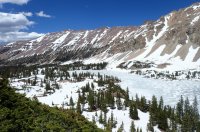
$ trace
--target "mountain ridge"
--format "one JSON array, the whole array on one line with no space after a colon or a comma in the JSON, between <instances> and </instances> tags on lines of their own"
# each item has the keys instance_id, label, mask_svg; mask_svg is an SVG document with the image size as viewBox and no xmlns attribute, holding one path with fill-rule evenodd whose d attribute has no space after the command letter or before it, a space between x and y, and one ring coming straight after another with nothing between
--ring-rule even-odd
<instances>
[{"instance_id":1,"label":"mountain ridge","mask_svg":"<svg viewBox=\"0 0 200 132\"><path fill-rule=\"evenodd\" d=\"M200 35L199 37L200 31L198 28L200 24L199 18L200 14L200 3L195 3L190 6L168 14L155 21L149 21L140 26L119 26L110 28L108 27L99 28L92 30L66 30L59 32L48 33L34 40L20 41L12 43L0 47L0 62L4 65L24 64L47 63L52 63L63 62L73 60L82 60L87 63L92 62L108 61L112 60L116 66L124 62L128 64L134 61L152 61L158 65L169 63L172 65L177 62L185 62L189 63L188 67L182 68L197 68L200 63Z\"/></svg>"}]
</instances>

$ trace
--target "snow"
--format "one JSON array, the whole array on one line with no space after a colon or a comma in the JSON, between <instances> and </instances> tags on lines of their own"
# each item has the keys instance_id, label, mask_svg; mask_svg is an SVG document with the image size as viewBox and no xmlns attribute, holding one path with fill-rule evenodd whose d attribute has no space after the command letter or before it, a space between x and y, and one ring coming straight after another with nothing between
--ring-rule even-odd
<instances>
[{"instance_id":1,"label":"snow","mask_svg":"<svg viewBox=\"0 0 200 132\"><path fill-rule=\"evenodd\" d=\"M111 113L113 113L114 116L113 116L116 121L117 119L117 125L116 125L117 127L112 129L113 132L117 132L118 129L122 123L123 121L124 127L124 132L128 132L130 131L131 121L130 117L129 116L129 108L125 109L127 110L121 110L113 109L115 110L109 109L109 110L107 114L107 120L111 117ZM147 131L147 124L149 120L149 115L148 111L147 113L141 112L143 111L138 110L138 116L141 118L138 120L131 120L134 121L135 126L136 130L137 128L141 128L143 132ZM92 121L92 118L95 117L95 120L98 127L104 129L104 126L98 122L99 117L100 113L100 111L97 111L97 115L96 117L95 114L96 112L83 112L83 114L88 120ZM157 131L154 132L160 132L160 131L158 128Z\"/></svg>"},{"instance_id":2,"label":"snow","mask_svg":"<svg viewBox=\"0 0 200 132\"><path fill-rule=\"evenodd\" d=\"M134 31L131 32L126 36L129 37L134 33L136 32Z\"/></svg>"},{"instance_id":3,"label":"snow","mask_svg":"<svg viewBox=\"0 0 200 132\"><path fill-rule=\"evenodd\" d=\"M44 87L42 88L38 86L27 86L31 88L31 89L27 91L20 91L20 93L25 93L26 95L26 97L33 98L31 97L37 96L38 100L43 103L48 104L46 105L52 106L52 102L58 106L58 107L62 107L62 104L68 102L69 102L70 97L72 97L75 103L76 101L77 103L78 95L77 90L83 86L85 86L89 81L91 84L92 80L90 79L86 79L85 81L73 83L69 82L58 82L61 88L55 91L56 92L47 96L43 96L44 90L45 92ZM24 85L26 85L22 82L19 82L17 79L16 81L11 83L11 86L15 87L20 88ZM44 78L44 76L42 75L37 76L39 79L40 81L40 78Z\"/></svg>"},{"instance_id":4,"label":"snow","mask_svg":"<svg viewBox=\"0 0 200 132\"><path fill-rule=\"evenodd\" d=\"M73 39L65 45L69 46L74 45L78 40L81 36L82 34L81 33L77 33Z\"/></svg>"},{"instance_id":5,"label":"snow","mask_svg":"<svg viewBox=\"0 0 200 132\"><path fill-rule=\"evenodd\" d=\"M178 44L175 48L173 52L169 54L165 54L161 56L161 54L167 45L165 44L160 44L160 45L155 51L150 54L150 53L154 47L157 40L163 36L164 34L168 29L168 21L172 14L169 15L164 17L164 26L157 36L154 33L153 38L150 42L146 38L146 44L145 51L141 54L133 58L131 56L133 52L129 51L131 52L118 53L113 55L108 53L109 49L109 48L104 52L98 55L83 60L86 64L91 63L108 62L108 67L109 69L113 69L121 63L124 62L129 63L128 68L134 63L130 63L128 62L135 61L139 61L144 62L149 61L153 61L156 65L168 63L169 65L165 66L167 67L161 68L153 67L148 70L167 71L173 72L178 70L182 70L197 69L200 65L200 59L195 62L193 62L193 60L199 49L199 48L193 49L195 48L190 47L187 55L184 61L179 56L175 56L183 45ZM140 34L144 34L144 29L146 25L144 25L133 35L136 36ZM117 35L112 38L114 39L121 34L119 31ZM158 26L161 24L161 21L157 21L160 23L156 25ZM156 27L155 25L154 30L156 33ZM134 52L140 52L140 48L139 50L135 51ZM186 41L187 45L188 44L190 42Z\"/></svg>"},{"instance_id":6,"label":"snow","mask_svg":"<svg viewBox=\"0 0 200 132\"><path fill-rule=\"evenodd\" d=\"M66 33L59 38L57 39L53 42L51 43L58 44L63 43L65 39L70 33L68 30Z\"/></svg>"},{"instance_id":7,"label":"snow","mask_svg":"<svg viewBox=\"0 0 200 132\"><path fill-rule=\"evenodd\" d=\"M115 35L109 43L113 42L122 32L123 31L119 31L116 36Z\"/></svg>"},{"instance_id":8,"label":"snow","mask_svg":"<svg viewBox=\"0 0 200 132\"><path fill-rule=\"evenodd\" d=\"M147 24L146 24L139 27L141 28L134 33L134 38L137 38L139 35L144 34L145 34L145 33L147 30Z\"/></svg>"},{"instance_id":9,"label":"snow","mask_svg":"<svg viewBox=\"0 0 200 132\"><path fill-rule=\"evenodd\" d=\"M42 41L45 36L46 35L43 35L38 38L30 41L31 42L37 42L38 43Z\"/></svg>"},{"instance_id":10,"label":"snow","mask_svg":"<svg viewBox=\"0 0 200 132\"><path fill-rule=\"evenodd\" d=\"M154 32L153 39L150 41L149 42L146 38L146 45L145 49L146 49L144 53L135 58L137 60L143 60L148 54L152 49L155 43L159 38L163 36L163 34L167 31L168 27L168 22L167 24L169 16L165 16L164 26L160 32L159 32L157 36L156 37ZM154 28L155 30L155 27Z\"/></svg>"},{"instance_id":11,"label":"snow","mask_svg":"<svg viewBox=\"0 0 200 132\"><path fill-rule=\"evenodd\" d=\"M6 45L8 47L13 45L14 43L15 42L11 42Z\"/></svg>"},{"instance_id":12,"label":"snow","mask_svg":"<svg viewBox=\"0 0 200 132\"><path fill-rule=\"evenodd\" d=\"M171 58L168 62L172 65L168 65L167 67L162 70L166 70L165 71L167 70L172 72L173 71L185 70L198 69L198 68L200 65L200 59L198 60L196 61L198 62L193 62L193 59L197 53L199 49L199 47L195 49L191 46L189 49L189 51L185 59L186 60L183 60L178 56L174 58ZM177 49L179 49L178 47Z\"/></svg>"},{"instance_id":13,"label":"snow","mask_svg":"<svg viewBox=\"0 0 200 132\"><path fill-rule=\"evenodd\" d=\"M197 16L192 20L191 25L193 25L199 20L200 16Z\"/></svg>"},{"instance_id":14,"label":"snow","mask_svg":"<svg viewBox=\"0 0 200 132\"><path fill-rule=\"evenodd\" d=\"M90 83L94 81L91 79L86 79L85 81L73 83L71 82L58 82L61 88L55 91L55 93L45 96L43 96L44 90L44 88L42 88L39 86L28 86L31 88L24 91L18 91L23 94L24 93L27 95L25 96L31 98L35 96L36 96L39 101L46 104L50 106L54 106L63 107L63 104L66 104L70 99L71 96L76 104L78 98L78 94L77 92L81 87L86 85L88 82ZM107 120L111 117L111 113L113 113L114 119L115 120L117 121L116 128L113 128L112 132L116 132L121 125L122 121L124 124L124 131L127 132L129 131L131 124L131 120L129 116L129 108L125 109L127 110L121 110L113 109L115 110L109 109L109 110L107 114ZM140 118L140 120L134 121L136 127L140 128L144 131L146 131L146 127L149 120L149 113L144 113L139 110L138 111L138 115ZM98 116L95 117L96 123L99 128L104 128L104 126L98 122L98 118L100 114L100 110L99 110L95 112L89 112L83 111L83 114L88 120L92 121L93 118L94 117L96 112ZM15 79L15 81L11 83L11 85L19 88L23 86L25 84L18 79ZM44 79L44 75L37 75L38 80L43 79ZM95 87L95 90L99 89L101 87L98 87L97 83L94 83ZM64 108L68 108L70 107L65 105ZM87 108L87 104L83 107ZM29 78L34 78L34 76L32 76ZM24 79L28 79L26 78L21 78Z\"/></svg>"},{"instance_id":15,"label":"snow","mask_svg":"<svg viewBox=\"0 0 200 132\"><path fill-rule=\"evenodd\" d=\"M151 54L143 60L148 60L152 61L156 64L170 63L169 64L166 68L161 69L155 68L154 67L149 69L150 70L165 71L169 71L173 72L174 71L183 70L196 69L199 65L199 63L198 62L194 62L192 61L199 49L200 48L193 49L192 45L189 49L189 51L185 59L186 60L182 60L179 56L175 57L174 57L178 51L182 46L181 45L177 45L174 51L170 54L166 54L162 56L160 55L164 49L165 47L165 45L162 45Z\"/></svg>"},{"instance_id":16,"label":"snow","mask_svg":"<svg viewBox=\"0 0 200 132\"><path fill-rule=\"evenodd\" d=\"M60 64L62 65L65 65L74 63L76 61L69 60L71 61L67 61Z\"/></svg>"},{"instance_id":17,"label":"snow","mask_svg":"<svg viewBox=\"0 0 200 132\"><path fill-rule=\"evenodd\" d=\"M156 61L159 61L157 60L163 57L160 57L162 52L166 46L167 45L161 45L160 47L155 50L157 51L155 51L147 57L149 61L150 60L155 62ZM158 56L159 56L159 57L158 58Z\"/></svg>"},{"instance_id":18,"label":"snow","mask_svg":"<svg viewBox=\"0 0 200 132\"><path fill-rule=\"evenodd\" d=\"M190 61L193 60L193 59L197 53L199 49L199 47L195 49L191 46L190 45L189 51L184 61L188 62L192 62Z\"/></svg>"},{"instance_id":19,"label":"snow","mask_svg":"<svg viewBox=\"0 0 200 132\"><path fill-rule=\"evenodd\" d=\"M195 10L199 8L200 8L200 5L196 5L194 6L193 7L194 11Z\"/></svg>"},{"instance_id":20,"label":"snow","mask_svg":"<svg viewBox=\"0 0 200 132\"><path fill-rule=\"evenodd\" d=\"M177 45L174 51L170 54L166 54L163 56L161 56L159 62L162 63L166 62L170 60L170 58L174 57L178 51L181 47L181 45Z\"/></svg>"},{"instance_id":21,"label":"snow","mask_svg":"<svg viewBox=\"0 0 200 132\"><path fill-rule=\"evenodd\" d=\"M178 80L172 81L160 80L148 78L143 78L142 76L131 74L127 70L115 69L110 70L109 68L105 70L82 70L76 71L77 73L84 72L88 72L97 74L99 73L103 75L110 75L118 77L122 81L118 84L124 89L129 88L130 98L134 97L137 93L139 97L144 95L148 100L152 100L151 99L154 94L158 99L162 96L166 105L170 105L173 107L179 100L182 94L184 98L188 97L191 102L196 95L199 102L200 101L200 97L198 96L200 92L200 82L196 81L186 80ZM39 86L28 86L31 88L24 91L18 91L21 93L25 93L27 97L33 98L36 95L39 101L46 104L50 106L54 106L63 107L62 104L67 104L72 96L74 103L76 103L78 98L78 94L77 92L81 87L86 85L89 81L89 84L95 80L88 78L81 82L77 82L75 83L67 81L57 81L61 89L57 89L54 93L47 96L43 96L44 89ZM124 131L127 132L129 131L131 124L131 120L129 116L129 108L121 110L113 109L109 109L107 116L107 120L111 115L112 112L116 121L117 119L117 127L113 129L113 132L117 131L123 121L124 125ZM149 120L149 112L145 113L138 110L138 113L140 120L133 120L136 127L140 128L144 131L146 131L147 124ZM103 128L104 126L98 122L98 118L100 114L100 110L93 112L89 112L83 111L83 115L91 121L92 121L93 117L94 116L98 127ZM25 84L18 79L13 80L10 85L18 88L22 88ZM44 75L37 75L38 81L44 79ZM161 132L156 125L153 129L157 132ZM100 89L95 82L95 90ZM64 108L68 108L70 107L65 105ZM28 78L34 78L34 74L33 76ZM96 112L98 116L95 116ZM26 78L20 78L23 79L28 79ZM87 104L84 106L87 107Z\"/></svg>"},{"instance_id":22,"label":"snow","mask_svg":"<svg viewBox=\"0 0 200 132\"><path fill-rule=\"evenodd\" d=\"M101 40L106 34L108 30L109 29L105 29L101 35L99 36L101 37L98 37L97 41Z\"/></svg>"},{"instance_id":23,"label":"snow","mask_svg":"<svg viewBox=\"0 0 200 132\"><path fill-rule=\"evenodd\" d=\"M58 104L58 105L60 108L63 103L69 102L70 97L72 97L74 102L77 102L78 96L77 91L80 87L85 86L86 83L91 81L87 80L83 82L71 83L67 82L63 83L60 83L61 87L62 88L58 90L57 89L55 93L47 96L38 98L40 102L47 104L51 106L52 106L52 101L54 104Z\"/></svg>"},{"instance_id":24,"label":"snow","mask_svg":"<svg viewBox=\"0 0 200 132\"><path fill-rule=\"evenodd\" d=\"M57 39L53 42L52 43L54 44L52 48L53 48L54 52L59 46L60 48L60 46L64 41L66 38L70 33L68 30L66 33Z\"/></svg>"},{"instance_id":25,"label":"snow","mask_svg":"<svg viewBox=\"0 0 200 132\"><path fill-rule=\"evenodd\" d=\"M87 29L82 39L85 39L87 36L89 32Z\"/></svg>"},{"instance_id":26,"label":"snow","mask_svg":"<svg viewBox=\"0 0 200 132\"><path fill-rule=\"evenodd\" d=\"M92 39L91 44L92 44L97 40L98 34L96 34L96 36Z\"/></svg>"},{"instance_id":27,"label":"snow","mask_svg":"<svg viewBox=\"0 0 200 132\"><path fill-rule=\"evenodd\" d=\"M146 131L147 129L147 124L149 121L149 112L145 113L144 113L139 110L138 111L138 115L140 119L140 120L134 122L136 126L137 129L137 127L142 128L142 131Z\"/></svg>"},{"instance_id":28,"label":"snow","mask_svg":"<svg viewBox=\"0 0 200 132\"><path fill-rule=\"evenodd\" d=\"M120 83L119 83L123 89L129 88L130 94L131 96L135 97L136 94L144 96L148 99L150 100L154 94L157 98L163 97L165 104L173 106L177 103L180 98L182 94L184 98L188 97L191 102L196 95L198 100L200 103L200 95L199 97L200 91L200 83L199 81L185 80L180 80L168 81L164 80L147 78L143 78L143 77L138 75L132 74L125 70L112 70L108 69L110 70L104 70L96 71L88 70L92 73L98 73L102 74L115 76L122 80L121 81ZM199 106L199 111L200 109L200 104ZM79 71L82 72L84 71Z\"/></svg>"},{"instance_id":29,"label":"snow","mask_svg":"<svg viewBox=\"0 0 200 132\"><path fill-rule=\"evenodd\" d=\"M86 62L96 63L104 61L109 63L108 66L111 70L112 69L119 65L120 63L124 62L128 63L130 61L143 61L141 62L150 61L154 61L154 63L158 65L161 64L165 63L169 63L171 65L167 65L167 67L161 69L155 68L150 68L154 70L164 71L168 70L172 71L181 70L195 69L199 67L200 61L199 59L197 62L193 62L193 59L196 54L199 48L193 49L190 46L189 52L185 60L181 60L179 56L175 57L176 54L182 46L183 45L177 45L173 52L169 54L165 54L161 56L162 51L166 48L166 44L161 44L155 51L150 54L150 53L154 47L157 40L163 36L164 34L168 29L168 21L171 16L172 16L172 12L170 15L164 17L164 26L161 31L157 35L153 34L153 38L150 42L146 39L146 45L145 50L143 53L136 57L132 59L128 59L129 57L129 53L131 52L127 52L127 55L123 55L127 57L124 57L120 58L120 56L124 54L123 53L119 53L112 55L109 54L104 52L99 55L94 56L83 61ZM140 29L135 32L131 32L131 34L134 33L135 37L145 33L146 25L144 25L140 27ZM118 31L118 34L112 38L112 41L122 33ZM162 23L158 20L159 24L155 25L154 30L156 33L156 26L158 26ZM197 16L193 21L193 22L197 21L198 18L199 20L199 16ZM140 52L140 48L139 50L135 51L136 52ZM134 64L132 63L127 67L131 67L131 64ZM190 43L187 40L186 43Z\"/></svg>"},{"instance_id":30,"label":"snow","mask_svg":"<svg viewBox=\"0 0 200 132\"><path fill-rule=\"evenodd\" d=\"M128 51L123 53L119 53L112 55L108 53L109 49L109 47L107 50L100 54L86 59L82 60L85 64L93 63L108 62L108 64L107 68L110 69L114 69L120 64L123 62L126 62L127 67L129 68L131 67L133 63L128 63L131 62L138 61L145 62L149 61L152 62L152 61L157 65L166 63L170 64L163 68L152 67L147 70L167 71L174 72L174 71L185 70L197 69L200 65L200 59L195 62L193 62L193 59L197 53L199 49L200 48L195 48L195 49L191 46L189 49L189 51L184 61L178 56L175 57L175 56L182 46L183 45L177 45L172 53L168 54L161 55L162 52L166 46L165 44L164 44L159 47L153 52L149 55L145 57L146 54L150 52L151 47L148 52L144 53L138 57L131 59L127 59L132 52L133 51ZM69 61L65 63L69 63Z\"/></svg>"}]
</instances>

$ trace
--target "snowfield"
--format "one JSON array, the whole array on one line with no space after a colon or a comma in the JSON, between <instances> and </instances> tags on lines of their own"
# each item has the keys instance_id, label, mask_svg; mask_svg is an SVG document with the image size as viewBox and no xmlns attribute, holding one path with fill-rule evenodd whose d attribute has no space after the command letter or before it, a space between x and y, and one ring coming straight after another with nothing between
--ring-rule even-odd
<instances>
[{"instance_id":1,"label":"snowfield","mask_svg":"<svg viewBox=\"0 0 200 132\"><path fill-rule=\"evenodd\" d=\"M200 95L199 97L200 89L200 81L185 80L181 80L169 81L157 79L145 78L141 76L133 74L126 70L116 69L111 70L110 68L106 70L80 70L76 71L77 73L84 72L88 72L96 74L100 73L102 75L108 75L117 77L122 81L118 84L124 89L129 88L130 98L135 97L136 93L140 96L144 96L150 100L154 94L158 99L162 96L165 104L173 106L177 103L181 95L186 98L187 97L192 101L195 95L200 103ZM31 86L26 90L21 90L17 92L21 93L25 93L27 97L32 98L36 95L39 101L46 104L50 106L55 106L67 108L71 108L67 104L72 96L74 103L77 103L78 95L78 89L85 85L89 82L90 83L95 80L88 78L81 82L57 81L61 89L56 89L54 93L43 97L44 90L45 92L44 87L36 86ZM129 132L132 120L129 116L129 109L128 107L122 110L112 109L109 108L107 115L107 121L111 116L113 112L114 118L117 122L116 127L111 130L114 132L116 132L123 122L124 126L124 132ZM138 113L140 120L134 120L135 128L142 129L143 132L147 131L147 124L149 120L149 113L144 113L139 110L138 109ZM88 120L93 121L95 118L96 125L100 128L105 128L101 123L100 125L99 121L100 110L93 112L89 112L85 111L82 113ZM14 79L11 83L11 86L21 89L25 84L18 79ZM38 80L44 79L44 75L37 75ZM154 126L154 132L161 132L157 127L158 126ZM97 83L94 83L95 87L99 89ZM83 108L87 108L87 103ZM34 79L34 76L30 77Z\"/></svg>"},{"instance_id":2,"label":"snowfield","mask_svg":"<svg viewBox=\"0 0 200 132\"><path fill-rule=\"evenodd\" d=\"M124 130L125 132L129 132L130 131L131 121L129 115L129 108L126 109L128 110L121 110L113 109L115 110L109 109L109 110L107 114L107 119L111 117L111 113L115 114L114 115L114 119L117 120L117 127L112 129L113 132L116 132L122 123L123 121L124 126ZM143 132L147 131L147 124L149 120L149 113L144 113L139 110L138 111L138 115L140 118L140 120L135 120L134 123L136 127L137 128L141 128ZM83 112L83 114L88 120L92 121L93 117L95 117L95 121L98 122L99 117L100 113L100 111L97 111L97 115L96 117L95 114L96 112ZM98 127L104 129L104 126L101 124L97 123ZM155 132L159 132L160 131L157 127L156 125L154 128Z\"/></svg>"},{"instance_id":3,"label":"snowfield","mask_svg":"<svg viewBox=\"0 0 200 132\"><path fill-rule=\"evenodd\" d=\"M200 81L186 80L178 80L170 81L158 79L145 78L141 76L129 73L130 72L125 70L121 70L117 69L119 70L103 70L99 71L93 70L89 70L89 72L98 74L98 72L102 74L116 76L122 81L118 84L120 84L122 88L126 89L128 86L130 93L131 96L135 97L136 94L144 96L148 99L151 99L153 94L154 95L158 98L163 97L164 101L165 104L173 106L177 103L180 98L182 94L184 98L188 97L190 101L194 101L193 100L196 95L198 100L200 103ZM84 71L80 71L78 72L82 72ZM199 108L200 110L200 105Z\"/></svg>"}]
</instances>

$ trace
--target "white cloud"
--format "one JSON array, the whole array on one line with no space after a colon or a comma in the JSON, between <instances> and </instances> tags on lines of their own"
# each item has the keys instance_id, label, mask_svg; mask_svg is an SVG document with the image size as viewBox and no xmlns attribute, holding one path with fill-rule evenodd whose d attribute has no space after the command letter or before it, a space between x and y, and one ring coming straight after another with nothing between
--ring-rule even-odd
<instances>
[{"instance_id":1,"label":"white cloud","mask_svg":"<svg viewBox=\"0 0 200 132\"><path fill-rule=\"evenodd\" d=\"M51 18L51 16L44 13L44 11L41 11L35 14L40 17Z\"/></svg>"},{"instance_id":2,"label":"white cloud","mask_svg":"<svg viewBox=\"0 0 200 132\"><path fill-rule=\"evenodd\" d=\"M35 32L29 32L31 33L27 32L22 32L18 31L16 32L1 33L0 34L0 42L4 42L8 43L6 42L11 42L19 40L28 40L32 39L37 38L43 35L44 34L39 34Z\"/></svg>"},{"instance_id":3,"label":"white cloud","mask_svg":"<svg viewBox=\"0 0 200 132\"><path fill-rule=\"evenodd\" d=\"M31 26L35 23L34 22L29 20L28 21L27 14L21 13L14 14L8 13L6 13L0 12L0 41L3 42L7 42L19 40L32 39L40 36L43 34L39 34L34 32L30 33L22 31L22 30L26 30ZM29 13L28 15L30 15Z\"/></svg>"},{"instance_id":4,"label":"white cloud","mask_svg":"<svg viewBox=\"0 0 200 132\"><path fill-rule=\"evenodd\" d=\"M5 13L0 12L0 32L18 31L22 29L27 29L29 25L30 26L34 24L34 22L29 20L28 20L26 16L24 14L20 13L17 14Z\"/></svg>"},{"instance_id":5,"label":"white cloud","mask_svg":"<svg viewBox=\"0 0 200 132\"><path fill-rule=\"evenodd\" d=\"M8 3L20 5L26 4L31 0L0 0L0 4L4 4Z\"/></svg>"}]
</instances>

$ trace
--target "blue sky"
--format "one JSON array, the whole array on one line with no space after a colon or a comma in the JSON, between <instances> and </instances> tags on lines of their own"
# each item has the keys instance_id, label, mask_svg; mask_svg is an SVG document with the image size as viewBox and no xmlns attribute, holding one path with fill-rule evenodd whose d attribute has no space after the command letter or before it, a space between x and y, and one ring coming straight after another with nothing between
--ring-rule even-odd
<instances>
[{"instance_id":1,"label":"blue sky","mask_svg":"<svg viewBox=\"0 0 200 132\"><path fill-rule=\"evenodd\" d=\"M3 3L0 2L1 5L0 12L14 14L19 14L25 12L32 13L28 15L24 14L27 20L33 24L27 23L25 25L26 28L21 28L16 31L20 32L24 32L29 33L33 32L38 33L43 33L61 31L67 29L91 29L108 26L108 27L119 26L130 26L139 25L143 24L145 20L155 20L162 16L167 14L174 10L186 7L194 3L199 1L197 0L167 0L163 1L159 0L138 0L140 1L132 0L13 0L15 2L10 2L11 0L3 0ZM0 39L1 42L1 36Z\"/></svg>"}]
</instances>

